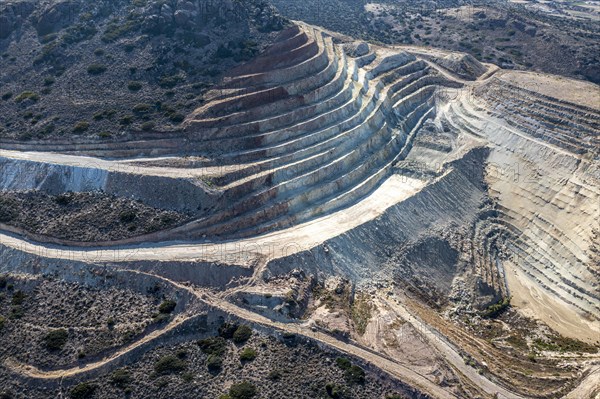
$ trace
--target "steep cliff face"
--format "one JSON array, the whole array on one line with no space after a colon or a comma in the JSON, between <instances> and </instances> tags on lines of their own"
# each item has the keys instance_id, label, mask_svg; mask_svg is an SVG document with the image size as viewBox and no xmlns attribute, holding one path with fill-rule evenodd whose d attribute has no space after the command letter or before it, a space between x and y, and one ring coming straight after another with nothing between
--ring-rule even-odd
<instances>
[{"instance_id":1,"label":"steep cliff face","mask_svg":"<svg viewBox=\"0 0 600 399\"><path fill-rule=\"evenodd\" d=\"M264 0L244 1L174 0L166 1L146 0L108 1L52 0L48 1L8 1L0 3L0 62L3 72L0 82L0 106L2 117L0 124L0 137L15 139L37 139L76 135L106 139L137 131L176 131L185 114L203 102L203 92L219 78L223 71L252 58L271 42L271 37L287 24Z\"/></svg>"}]
</instances>

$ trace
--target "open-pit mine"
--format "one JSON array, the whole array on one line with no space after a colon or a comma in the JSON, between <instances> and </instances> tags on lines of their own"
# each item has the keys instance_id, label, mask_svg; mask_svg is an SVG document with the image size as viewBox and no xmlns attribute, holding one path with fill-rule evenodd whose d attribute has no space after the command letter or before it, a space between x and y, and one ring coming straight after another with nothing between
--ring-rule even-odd
<instances>
[{"instance_id":1,"label":"open-pit mine","mask_svg":"<svg viewBox=\"0 0 600 399\"><path fill-rule=\"evenodd\" d=\"M600 89L596 84L542 73L502 69L466 54L427 47L367 43L299 21L290 21L274 35L265 49L225 71L175 130L146 129L108 139L81 135L40 138L0 138L0 388L1 398L152 398L600 398Z\"/></svg>"}]
</instances>

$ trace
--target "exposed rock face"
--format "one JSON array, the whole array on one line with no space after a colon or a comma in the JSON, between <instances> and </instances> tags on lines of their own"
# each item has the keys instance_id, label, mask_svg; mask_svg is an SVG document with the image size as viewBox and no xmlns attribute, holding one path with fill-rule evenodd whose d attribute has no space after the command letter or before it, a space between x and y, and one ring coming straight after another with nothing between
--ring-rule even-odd
<instances>
[{"instance_id":1,"label":"exposed rock face","mask_svg":"<svg viewBox=\"0 0 600 399\"><path fill-rule=\"evenodd\" d=\"M33 2L26 0L20 1L5 1L0 4L0 40L4 39L10 36L13 31L18 27L22 26L26 18L31 14L35 7Z\"/></svg>"},{"instance_id":2,"label":"exposed rock face","mask_svg":"<svg viewBox=\"0 0 600 399\"><path fill-rule=\"evenodd\" d=\"M78 18L80 7L80 2L73 0L66 0L64 1L59 1L54 3L50 2L44 7L38 10L33 16L33 22L39 35L42 36L59 31L64 28L74 23Z\"/></svg>"}]
</instances>

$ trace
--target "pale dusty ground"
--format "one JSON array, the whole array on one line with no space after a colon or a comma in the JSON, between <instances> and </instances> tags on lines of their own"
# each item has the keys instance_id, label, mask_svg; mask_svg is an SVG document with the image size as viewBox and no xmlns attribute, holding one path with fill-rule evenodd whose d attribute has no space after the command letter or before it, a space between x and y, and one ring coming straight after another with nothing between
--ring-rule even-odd
<instances>
[{"instance_id":1,"label":"pale dusty ground","mask_svg":"<svg viewBox=\"0 0 600 399\"><path fill-rule=\"evenodd\" d=\"M582 382L578 387L568 394L566 395L565 399L600 399L600 366L595 366L590 372L590 373Z\"/></svg>"},{"instance_id":2,"label":"pale dusty ground","mask_svg":"<svg viewBox=\"0 0 600 399\"><path fill-rule=\"evenodd\" d=\"M527 276L510 262L505 262L504 265L506 273L506 277L512 298L511 304L521 310L523 314L529 317L541 320L562 335L579 340L590 342L597 342L600 338L600 321L590 322L580 315L580 311L569 306L564 301L557 301L540 288Z\"/></svg>"},{"instance_id":3,"label":"pale dusty ground","mask_svg":"<svg viewBox=\"0 0 600 399\"><path fill-rule=\"evenodd\" d=\"M596 85L592 83L553 75L549 75L535 72L513 71L501 71L496 76L505 81L526 89L538 92L543 95L550 96L565 101L586 106L591 108L600 109L600 86Z\"/></svg>"}]
</instances>

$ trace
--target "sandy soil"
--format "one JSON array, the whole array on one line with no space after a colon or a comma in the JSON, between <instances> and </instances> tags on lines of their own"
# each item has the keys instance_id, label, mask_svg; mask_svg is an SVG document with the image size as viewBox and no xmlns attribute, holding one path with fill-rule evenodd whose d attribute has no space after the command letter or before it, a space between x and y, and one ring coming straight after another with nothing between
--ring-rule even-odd
<instances>
[{"instance_id":1,"label":"sandy soil","mask_svg":"<svg viewBox=\"0 0 600 399\"><path fill-rule=\"evenodd\" d=\"M565 101L596 109L600 109L600 86L588 82L552 75L534 72L512 71L502 71L496 76L501 79L524 89L535 91L543 95L550 96Z\"/></svg>"},{"instance_id":2,"label":"sandy soil","mask_svg":"<svg viewBox=\"0 0 600 399\"><path fill-rule=\"evenodd\" d=\"M557 301L540 288L527 276L510 262L505 262L506 278L512 299L511 304L522 311L525 316L540 320L562 335L568 337L588 342L597 342L600 338L600 321L588 321L581 315L579 310L571 307L563 301Z\"/></svg>"}]
</instances>

